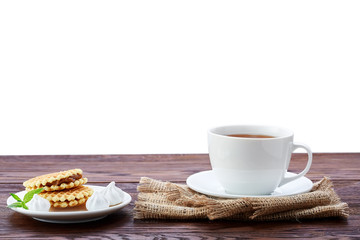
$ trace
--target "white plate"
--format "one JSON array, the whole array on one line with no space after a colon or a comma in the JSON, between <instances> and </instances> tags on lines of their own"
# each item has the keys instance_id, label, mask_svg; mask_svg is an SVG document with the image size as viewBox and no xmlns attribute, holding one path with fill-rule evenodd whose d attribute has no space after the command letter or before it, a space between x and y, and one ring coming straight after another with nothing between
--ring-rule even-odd
<instances>
[{"instance_id":1,"label":"white plate","mask_svg":"<svg viewBox=\"0 0 360 240\"><path fill-rule=\"evenodd\" d=\"M36 211L28 210L21 208L10 208L17 212L31 217L37 220L46 222L57 223L76 223L94 221L105 217L110 214L115 212L129 204L131 201L131 197L128 193L124 192L124 199L122 203L105 209L96 210L88 211L72 211L52 212ZM104 189L105 187L89 185L85 186L91 187L94 191L98 191ZM11 196L7 200L8 205L17 201ZM22 200L26 192L26 191L23 191L16 193Z\"/></svg>"},{"instance_id":2,"label":"white plate","mask_svg":"<svg viewBox=\"0 0 360 240\"><path fill-rule=\"evenodd\" d=\"M212 170L196 173L188 177L186 182L189 187L193 190L206 195L225 198L253 197L268 197L285 196L294 195L302 193L308 192L312 189L313 185L312 181L305 177L302 177L275 189L273 193L269 195L238 195L230 194L226 193L223 187L221 186ZM286 176L293 176L296 174L287 171Z\"/></svg>"}]
</instances>

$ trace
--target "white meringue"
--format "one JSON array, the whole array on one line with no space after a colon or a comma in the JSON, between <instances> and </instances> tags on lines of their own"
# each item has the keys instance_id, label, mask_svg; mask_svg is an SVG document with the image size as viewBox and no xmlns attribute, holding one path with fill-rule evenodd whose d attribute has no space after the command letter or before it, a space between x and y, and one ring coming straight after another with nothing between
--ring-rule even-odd
<instances>
[{"instance_id":1,"label":"white meringue","mask_svg":"<svg viewBox=\"0 0 360 240\"><path fill-rule=\"evenodd\" d=\"M109 202L104 196L102 192L98 191L94 191L94 192L90 198L86 201L86 206L87 210L92 211L90 210L95 210L107 208L109 207Z\"/></svg>"},{"instance_id":2,"label":"white meringue","mask_svg":"<svg viewBox=\"0 0 360 240\"><path fill-rule=\"evenodd\" d=\"M49 211L49 210L51 206L50 202L46 199L41 197L36 194L33 197L26 205L29 209L29 210L38 211Z\"/></svg>"},{"instance_id":3,"label":"white meringue","mask_svg":"<svg viewBox=\"0 0 360 240\"><path fill-rule=\"evenodd\" d=\"M115 186L115 182L113 180L112 182L108 184L108 185L102 192L105 197L109 202L109 206L114 205L121 203L123 200L125 195L123 191L119 188Z\"/></svg>"}]
</instances>

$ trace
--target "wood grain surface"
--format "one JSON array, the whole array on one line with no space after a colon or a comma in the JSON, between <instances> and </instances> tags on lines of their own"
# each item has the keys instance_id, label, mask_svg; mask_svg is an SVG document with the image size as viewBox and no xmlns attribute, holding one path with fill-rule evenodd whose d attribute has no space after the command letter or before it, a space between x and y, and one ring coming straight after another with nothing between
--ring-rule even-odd
<instances>
[{"instance_id":1,"label":"wood grain surface","mask_svg":"<svg viewBox=\"0 0 360 240\"><path fill-rule=\"evenodd\" d=\"M360 153L315 153L312 166L307 177L314 181L318 180L325 176L330 177L334 183L335 189L344 202L348 203L350 207L350 217L346 220L336 218L282 222L247 222L225 221L173 221L133 220L133 208L137 195L136 188L141 176L145 176L161 180L183 183L190 174L210 169L208 154L126 155L67 155L45 156L0 156L0 238L9 239L13 238L22 239L150 239L206 239L263 238L360 238ZM23 190L22 182L37 175L64 170L72 168L81 168L91 184L104 186L111 181L116 181L118 186L131 195L133 199L128 206L113 214L101 220L87 223L71 224L56 224L40 222L33 219L14 212L6 207L6 200L11 192L15 192ZM298 172L304 168L306 156L300 152L293 155L289 171Z\"/></svg>"}]
</instances>

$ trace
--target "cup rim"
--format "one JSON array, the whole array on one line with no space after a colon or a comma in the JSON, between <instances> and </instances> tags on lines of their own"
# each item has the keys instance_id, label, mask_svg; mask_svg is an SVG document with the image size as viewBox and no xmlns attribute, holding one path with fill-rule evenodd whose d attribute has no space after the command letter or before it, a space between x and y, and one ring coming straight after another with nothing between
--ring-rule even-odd
<instances>
[{"instance_id":1,"label":"cup rim","mask_svg":"<svg viewBox=\"0 0 360 240\"><path fill-rule=\"evenodd\" d=\"M282 139L286 138L291 137L294 135L293 131L287 128L281 127L274 125L246 125L248 124L243 125L239 124L240 125L224 125L210 128L208 131L208 134L211 135L222 137L229 139L234 139L252 141L269 141L277 139ZM226 134L216 133L215 131L220 129L224 129L225 128L250 128L248 129L260 128L264 129L265 128L272 129L276 129L282 131L287 134L283 134L274 138L243 138L227 136ZM253 134L267 134L271 135L271 134L263 132L255 133L254 131ZM251 132L247 132L247 133L244 132L243 134L251 134Z\"/></svg>"}]
</instances>

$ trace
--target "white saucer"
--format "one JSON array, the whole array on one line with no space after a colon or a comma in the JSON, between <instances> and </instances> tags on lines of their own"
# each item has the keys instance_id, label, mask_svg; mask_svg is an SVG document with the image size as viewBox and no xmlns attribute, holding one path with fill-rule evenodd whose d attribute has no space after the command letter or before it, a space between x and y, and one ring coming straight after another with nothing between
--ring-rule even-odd
<instances>
[{"instance_id":1,"label":"white saucer","mask_svg":"<svg viewBox=\"0 0 360 240\"><path fill-rule=\"evenodd\" d=\"M313 185L312 181L305 177L302 177L275 189L275 191L269 195L238 195L230 194L226 193L224 189L220 184L217 179L213 171L209 170L196 173L188 177L186 182L189 187L193 190L206 195L225 198L253 197L273 197L294 195L308 192L312 189ZM286 176L290 177L296 175L293 173L287 171Z\"/></svg>"},{"instance_id":2,"label":"white saucer","mask_svg":"<svg viewBox=\"0 0 360 240\"><path fill-rule=\"evenodd\" d=\"M28 210L21 208L10 208L17 212L31 217L37 220L45 222L58 223L76 223L94 221L105 217L110 214L115 212L129 204L131 201L131 197L128 193L124 192L125 194L123 202L117 205L107 208L98 210L86 211L70 211L54 212L36 211ZM94 191L98 191L104 189L105 187L89 185L85 186L91 187ZM17 201L11 196L7 200L7 206ZM26 192L26 191L23 191L16 193L22 200Z\"/></svg>"}]
</instances>

